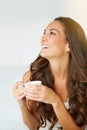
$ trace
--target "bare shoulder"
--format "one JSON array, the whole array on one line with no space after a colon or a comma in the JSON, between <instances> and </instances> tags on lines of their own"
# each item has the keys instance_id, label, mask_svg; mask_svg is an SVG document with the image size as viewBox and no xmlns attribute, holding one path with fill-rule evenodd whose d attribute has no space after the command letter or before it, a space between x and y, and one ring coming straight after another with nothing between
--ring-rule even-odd
<instances>
[{"instance_id":1,"label":"bare shoulder","mask_svg":"<svg viewBox=\"0 0 87 130\"><path fill-rule=\"evenodd\" d=\"M22 80L23 82L27 82L30 81L31 71L27 71L23 76Z\"/></svg>"}]
</instances>

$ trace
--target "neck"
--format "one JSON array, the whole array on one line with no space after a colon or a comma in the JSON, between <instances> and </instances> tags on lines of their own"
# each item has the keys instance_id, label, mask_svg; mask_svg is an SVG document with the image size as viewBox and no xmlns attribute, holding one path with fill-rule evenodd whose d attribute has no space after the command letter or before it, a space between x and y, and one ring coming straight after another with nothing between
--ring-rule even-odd
<instances>
[{"instance_id":1,"label":"neck","mask_svg":"<svg viewBox=\"0 0 87 130\"><path fill-rule=\"evenodd\" d=\"M54 89L55 91L59 96L63 102L67 100L66 99L68 95L67 88L66 90L67 82L68 68L68 62L66 62L62 63L58 61L58 62L55 61L53 62L54 61L50 62L51 71L54 77Z\"/></svg>"},{"instance_id":2,"label":"neck","mask_svg":"<svg viewBox=\"0 0 87 130\"><path fill-rule=\"evenodd\" d=\"M61 62L53 60L54 61L50 61L50 65L51 71L53 75L55 80L57 79L57 81L60 80L65 80L67 78L68 70L68 61L66 62Z\"/></svg>"}]
</instances>

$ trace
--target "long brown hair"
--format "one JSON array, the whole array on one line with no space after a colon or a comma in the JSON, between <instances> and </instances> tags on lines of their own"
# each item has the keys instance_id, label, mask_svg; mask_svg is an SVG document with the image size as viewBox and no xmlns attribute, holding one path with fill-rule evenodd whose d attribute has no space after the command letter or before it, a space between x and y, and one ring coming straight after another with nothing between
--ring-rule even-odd
<instances>
[{"instance_id":1,"label":"long brown hair","mask_svg":"<svg viewBox=\"0 0 87 130\"><path fill-rule=\"evenodd\" d=\"M57 20L61 22L61 23L64 27L64 32L66 36L66 38L69 43L71 53L70 54L69 66L68 70L69 74L68 73L67 90L69 95L70 113L73 118L78 126L82 126L85 124L87 124L87 40L83 30L81 26L76 22L72 19L68 17L59 17L53 20ZM31 63L30 67L31 73L32 71L31 80L41 80L43 84L47 86L52 89L53 89L54 83L54 78L50 70L49 61L39 55L33 63ZM38 113L40 114L41 120L41 125L44 126L42 125L46 126L46 120L50 121L51 125L49 129L49 130L53 130L52 129L57 121L58 120L53 110L52 105L43 103L42 102L38 102Z\"/></svg>"}]
</instances>

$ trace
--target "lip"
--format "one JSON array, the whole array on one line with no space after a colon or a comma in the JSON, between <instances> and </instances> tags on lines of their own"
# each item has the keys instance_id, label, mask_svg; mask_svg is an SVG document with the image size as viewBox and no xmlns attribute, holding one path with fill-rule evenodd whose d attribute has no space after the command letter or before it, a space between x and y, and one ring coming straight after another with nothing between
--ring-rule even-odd
<instances>
[{"instance_id":1,"label":"lip","mask_svg":"<svg viewBox=\"0 0 87 130\"><path fill-rule=\"evenodd\" d=\"M42 45L41 48L44 49L48 49L50 47L47 45Z\"/></svg>"}]
</instances>

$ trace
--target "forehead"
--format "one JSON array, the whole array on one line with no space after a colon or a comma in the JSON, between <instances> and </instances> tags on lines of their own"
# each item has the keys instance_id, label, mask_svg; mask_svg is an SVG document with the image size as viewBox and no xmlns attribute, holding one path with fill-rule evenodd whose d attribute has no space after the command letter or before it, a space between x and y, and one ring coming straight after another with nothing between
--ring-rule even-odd
<instances>
[{"instance_id":1,"label":"forehead","mask_svg":"<svg viewBox=\"0 0 87 130\"><path fill-rule=\"evenodd\" d=\"M57 29L59 31L63 31L64 33L64 27L60 21L56 20L54 21L51 22L51 24L50 22L46 28L46 30L49 29L54 28L52 29Z\"/></svg>"}]
</instances>

